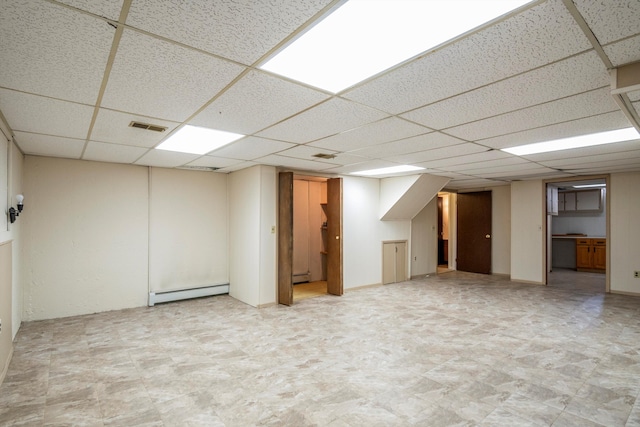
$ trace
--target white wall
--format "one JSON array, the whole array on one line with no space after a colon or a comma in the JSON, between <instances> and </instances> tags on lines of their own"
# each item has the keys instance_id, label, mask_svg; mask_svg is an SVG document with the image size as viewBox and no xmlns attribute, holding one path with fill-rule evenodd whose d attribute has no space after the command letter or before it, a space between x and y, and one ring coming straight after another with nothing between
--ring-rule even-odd
<instances>
[{"instance_id":1,"label":"white wall","mask_svg":"<svg viewBox=\"0 0 640 427\"><path fill-rule=\"evenodd\" d=\"M24 164L25 212L20 218L24 241L24 316L26 320L48 319L145 305L147 301L148 280L148 179L146 167L133 166L41 157L26 156Z\"/></svg>"},{"instance_id":2,"label":"white wall","mask_svg":"<svg viewBox=\"0 0 640 427\"><path fill-rule=\"evenodd\" d=\"M343 177L343 284L345 289L382 283L382 242L386 240L410 240L411 221L379 221L380 203L380 180L371 178Z\"/></svg>"},{"instance_id":3,"label":"white wall","mask_svg":"<svg viewBox=\"0 0 640 427\"><path fill-rule=\"evenodd\" d=\"M543 235L543 225L542 221L546 219L544 204L546 200L543 183L539 180L532 181L520 181L511 183L511 280L535 283L544 283L544 275L543 263L545 239Z\"/></svg>"},{"instance_id":4,"label":"white wall","mask_svg":"<svg viewBox=\"0 0 640 427\"><path fill-rule=\"evenodd\" d=\"M223 174L173 169L150 168L149 244L149 290L157 292L181 289L187 289L215 284L229 283L228 260L227 176Z\"/></svg>"},{"instance_id":5,"label":"white wall","mask_svg":"<svg viewBox=\"0 0 640 427\"><path fill-rule=\"evenodd\" d=\"M625 292L640 294L640 279L633 276L634 271L640 271L640 196L640 173L629 173L611 174L610 185L608 194L610 198L610 255L609 259L610 265L610 288L612 292Z\"/></svg>"},{"instance_id":6,"label":"white wall","mask_svg":"<svg viewBox=\"0 0 640 427\"><path fill-rule=\"evenodd\" d=\"M255 166L229 174L229 204L230 292L231 296L252 306L259 306L275 303L276 272L276 234L270 231L275 226L276 208L276 189L275 168L267 166Z\"/></svg>"},{"instance_id":7,"label":"white wall","mask_svg":"<svg viewBox=\"0 0 640 427\"><path fill-rule=\"evenodd\" d=\"M437 271L438 251L438 208L437 204L438 198L436 195L421 212L412 219L411 224L411 243L410 276L412 277L434 273Z\"/></svg>"},{"instance_id":8,"label":"white wall","mask_svg":"<svg viewBox=\"0 0 640 427\"><path fill-rule=\"evenodd\" d=\"M491 188L492 194L492 273L508 275L511 273L511 186L500 186Z\"/></svg>"}]
</instances>

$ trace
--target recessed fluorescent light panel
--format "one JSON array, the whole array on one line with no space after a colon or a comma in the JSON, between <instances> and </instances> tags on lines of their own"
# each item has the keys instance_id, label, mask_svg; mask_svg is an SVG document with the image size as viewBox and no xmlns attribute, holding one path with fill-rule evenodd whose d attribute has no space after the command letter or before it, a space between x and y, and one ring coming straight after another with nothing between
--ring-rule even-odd
<instances>
[{"instance_id":1,"label":"recessed fluorescent light panel","mask_svg":"<svg viewBox=\"0 0 640 427\"><path fill-rule=\"evenodd\" d=\"M605 144L628 141L640 138L640 135L635 128L626 128L617 130L579 136L530 144L508 148L500 149L503 151L520 156L578 148Z\"/></svg>"},{"instance_id":2,"label":"recessed fluorescent light panel","mask_svg":"<svg viewBox=\"0 0 640 427\"><path fill-rule=\"evenodd\" d=\"M186 125L173 134L166 140L156 147L157 149L202 155L228 144L243 137L243 135L217 130L201 127Z\"/></svg>"},{"instance_id":3,"label":"recessed fluorescent light panel","mask_svg":"<svg viewBox=\"0 0 640 427\"><path fill-rule=\"evenodd\" d=\"M606 187L606 184L586 184L582 185L573 185L572 187L577 189L588 188L593 188Z\"/></svg>"},{"instance_id":4,"label":"recessed fluorescent light panel","mask_svg":"<svg viewBox=\"0 0 640 427\"><path fill-rule=\"evenodd\" d=\"M456 37L511 11L531 1L529 0L349 0L318 23L259 68L335 93Z\"/></svg>"},{"instance_id":5,"label":"recessed fluorescent light panel","mask_svg":"<svg viewBox=\"0 0 640 427\"><path fill-rule=\"evenodd\" d=\"M368 176L380 176L399 173L416 171L419 170L424 170L424 168L415 166L407 165L400 165L391 167L375 169L356 172L352 172L351 175Z\"/></svg>"}]
</instances>

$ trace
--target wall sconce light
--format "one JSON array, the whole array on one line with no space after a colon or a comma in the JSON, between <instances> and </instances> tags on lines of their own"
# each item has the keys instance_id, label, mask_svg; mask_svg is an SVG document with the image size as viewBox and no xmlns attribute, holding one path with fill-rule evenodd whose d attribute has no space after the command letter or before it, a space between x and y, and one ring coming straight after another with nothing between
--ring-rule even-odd
<instances>
[{"instance_id":1,"label":"wall sconce light","mask_svg":"<svg viewBox=\"0 0 640 427\"><path fill-rule=\"evenodd\" d=\"M22 211L23 209L23 203L24 197L22 194L18 194L17 196L16 194L17 207L17 211L14 207L10 207L9 212L10 222L13 223L17 220L16 219Z\"/></svg>"}]
</instances>

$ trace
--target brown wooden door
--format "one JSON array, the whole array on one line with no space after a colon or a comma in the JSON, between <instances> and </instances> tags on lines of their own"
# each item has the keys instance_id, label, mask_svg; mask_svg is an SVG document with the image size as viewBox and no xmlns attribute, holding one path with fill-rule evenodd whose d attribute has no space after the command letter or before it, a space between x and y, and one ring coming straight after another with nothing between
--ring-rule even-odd
<instances>
[{"instance_id":1,"label":"brown wooden door","mask_svg":"<svg viewBox=\"0 0 640 427\"><path fill-rule=\"evenodd\" d=\"M458 193L457 198L457 270L471 272L487 274L491 274L491 264L492 202L491 191L468 193Z\"/></svg>"},{"instance_id":2,"label":"brown wooden door","mask_svg":"<svg viewBox=\"0 0 640 427\"><path fill-rule=\"evenodd\" d=\"M591 239L577 239L576 242L576 268L583 268L587 269L592 268L592 256Z\"/></svg>"},{"instance_id":3,"label":"brown wooden door","mask_svg":"<svg viewBox=\"0 0 640 427\"><path fill-rule=\"evenodd\" d=\"M293 172L281 172L279 175L278 212L278 304L293 305Z\"/></svg>"},{"instance_id":4,"label":"brown wooden door","mask_svg":"<svg viewBox=\"0 0 640 427\"><path fill-rule=\"evenodd\" d=\"M592 245L593 249L592 262L593 268L595 269L606 270L606 239L592 239Z\"/></svg>"},{"instance_id":5,"label":"brown wooden door","mask_svg":"<svg viewBox=\"0 0 640 427\"><path fill-rule=\"evenodd\" d=\"M342 178L332 178L327 181L327 205L326 209L327 219L327 293L334 295L343 295L342 239Z\"/></svg>"}]
</instances>

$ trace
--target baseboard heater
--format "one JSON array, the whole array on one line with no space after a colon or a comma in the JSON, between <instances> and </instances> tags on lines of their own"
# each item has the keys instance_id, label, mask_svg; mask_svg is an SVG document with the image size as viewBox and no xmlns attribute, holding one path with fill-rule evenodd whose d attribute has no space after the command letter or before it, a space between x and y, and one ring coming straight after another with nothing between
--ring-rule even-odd
<instances>
[{"instance_id":1,"label":"baseboard heater","mask_svg":"<svg viewBox=\"0 0 640 427\"><path fill-rule=\"evenodd\" d=\"M149 297L148 306L151 307L158 303L162 303L188 299L210 296L229 293L229 284L218 284L220 285L215 285L190 289L164 292L150 292Z\"/></svg>"}]
</instances>

